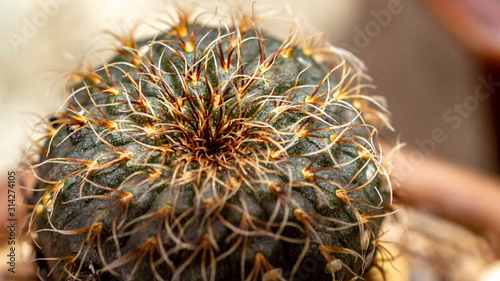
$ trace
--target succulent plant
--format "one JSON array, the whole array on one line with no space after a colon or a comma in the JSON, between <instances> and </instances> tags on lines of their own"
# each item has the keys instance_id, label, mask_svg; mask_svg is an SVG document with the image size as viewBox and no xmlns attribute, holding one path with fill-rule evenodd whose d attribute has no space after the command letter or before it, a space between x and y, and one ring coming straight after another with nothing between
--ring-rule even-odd
<instances>
[{"instance_id":1,"label":"succulent plant","mask_svg":"<svg viewBox=\"0 0 500 281\"><path fill-rule=\"evenodd\" d=\"M185 12L179 12L179 20L153 38L136 40L131 36L123 36L115 57L95 69L74 73L81 81L73 86L64 110L48 116L46 134L39 144L39 162L31 167L38 180L30 201L33 207L28 230L37 246L41 277L53 280L349 280L363 275L372 264L379 247L380 225L390 193L387 177L375 139L377 129L367 121L386 116L376 99L366 95L360 82L363 77L337 51L314 37L301 39L292 33L285 41L266 34L250 16L236 15L232 24L222 24L214 27L199 23Z\"/></svg>"}]
</instances>

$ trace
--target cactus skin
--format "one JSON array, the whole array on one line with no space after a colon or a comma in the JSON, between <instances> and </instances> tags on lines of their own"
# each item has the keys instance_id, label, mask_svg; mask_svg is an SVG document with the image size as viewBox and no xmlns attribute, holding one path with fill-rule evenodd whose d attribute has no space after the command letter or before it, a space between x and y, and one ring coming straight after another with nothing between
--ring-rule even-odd
<instances>
[{"instance_id":1,"label":"cactus skin","mask_svg":"<svg viewBox=\"0 0 500 281\"><path fill-rule=\"evenodd\" d=\"M372 264L389 191L385 171L374 143L376 129L363 121L378 112L367 105L371 98L362 95L356 85L357 74L349 70L345 61L337 68L344 73L339 81L334 79L327 64L318 59L320 50L309 40L299 41L292 37L282 42L254 28L246 16L237 26L215 28L189 23L187 16L181 13L179 23L153 39L138 41L127 38L114 59L95 70L76 74L83 80L70 95L65 113L53 113L38 165L36 195L30 199L34 205L29 230L40 248L39 253L52 279L119 280L349 280L364 273Z\"/></svg>"}]
</instances>

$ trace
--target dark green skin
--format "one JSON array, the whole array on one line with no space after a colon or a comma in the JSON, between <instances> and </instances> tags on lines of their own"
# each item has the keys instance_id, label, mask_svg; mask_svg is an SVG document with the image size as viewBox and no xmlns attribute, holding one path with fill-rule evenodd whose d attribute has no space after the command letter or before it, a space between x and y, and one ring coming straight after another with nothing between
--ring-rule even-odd
<instances>
[{"instance_id":1,"label":"dark green skin","mask_svg":"<svg viewBox=\"0 0 500 281\"><path fill-rule=\"evenodd\" d=\"M176 218L194 205L198 213L207 212L203 206L197 206L194 191L198 183L172 187L167 183L149 190L154 183L127 186L125 190L134 194L126 215L116 207L102 213L118 199L98 198L66 202L80 197L79 193L82 185L82 196L113 194L82 181L81 176L73 176L66 180L53 206L51 221L55 229L74 230L100 222L104 226L100 236L100 246L108 265L117 259L117 251L112 235L113 220L129 222L138 217L158 210L165 206L174 206L173 214ZM286 281L304 248L304 243L291 243L266 235L255 235L248 238L245 254L241 245L229 256L217 263L216 280L240 280L242 275L247 276L254 265L255 255L260 252L274 268L280 268ZM270 95L269 87L274 88L273 96L284 95L293 85L319 85L330 69L297 49L287 58L279 55L271 68L261 76L267 80L267 85L262 81L256 81L246 92L247 97ZM309 248L292 280L332 280L332 275L326 271L327 261L319 252L319 246L342 247L350 249L366 257L373 251L373 236L367 249L361 249L361 234L358 225L341 230L314 228L321 242L312 234ZM297 203L291 204L286 219L283 204L274 222L288 221L303 226L292 210L299 207L308 213L334 218L351 223L358 222L351 206L338 199L334 192L339 189L324 180L313 180L327 197L332 208L319 203L317 193L308 186L294 187L289 196ZM98 139L90 128L80 129L69 137L73 129L60 128L54 138L48 157L43 152L41 161L52 158L94 159L100 155L114 150ZM82 248L88 251L84 260L78 259L77 268L82 261L80 276L83 280L155 280L147 254L135 270L136 259L114 269L113 273L99 271L104 265L97 251L97 241ZM331 153L339 164L358 158L355 162L343 167L316 172L316 176L330 179L350 190L368 181L364 170L348 184L368 160L357 157L359 147L346 142L339 142L331 147ZM88 233L69 235L43 230L52 228L47 224L48 212L46 208L35 220L35 228L39 230L37 243L41 246L39 255L44 258L63 257L80 252ZM243 184L239 192L226 201L239 207L244 202L251 217L267 222L277 205L277 197L265 183L249 185ZM278 182L309 182L301 172L313 161L312 170L336 165L327 153L316 159L316 155L288 158L280 164L261 164L269 168L291 169L292 180L286 174L268 175ZM148 239L161 237L163 246L167 251L176 245L166 232L160 220L156 220L137 232L118 239L122 256L141 247ZM115 188L133 173L145 169L139 166L127 166L127 159L105 169L96 171L87 177L89 181L107 187ZM185 65L179 57L159 44L155 44L152 49L154 64L166 72L175 72L172 62L182 71ZM375 206L382 205L376 189L384 191L384 181L380 175L364 188L349 194L350 198ZM349 254L335 254L345 265L335 273L336 280L348 280L355 276L346 267L359 275L368 267L361 259ZM111 132L102 136L110 144L132 152L136 156L149 149L120 132ZM257 38L243 43L241 51L245 74L251 74L259 62L259 47ZM232 247L237 239L226 239L234 232L215 218L211 223L211 229L220 249L214 253L219 255ZM40 167L39 175L46 180L57 181L81 167L76 165L45 164ZM291 156L317 151L325 146L324 141L314 137L304 137L286 151ZM355 114L353 110L337 105L329 105L325 110L328 115L317 114L333 123L344 124L350 121ZM101 107L109 120L130 120L143 125L142 120L131 115L130 104ZM185 228L184 242L197 242L207 233L206 222L201 214ZM182 273L179 280L203 280L201 251ZM304 112L283 112L271 125L280 131L305 116ZM197 42L197 58L217 36L217 29L202 27ZM109 67L112 79L101 69L96 72L107 81L120 81L127 92L137 95L131 83L115 68ZM97 105L126 101L125 94L109 95L91 87L90 91ZM80 90L70 102L78 109L80 104L97 116L101 116L89 98L87 90ZM263 121L276 106L272 100L246 113L256 120ZM221 63L212 58L208 61L206 77L216 86L215 66L217 62L219 82L230 76L221 70ZM180 150L165 159L155 152L147 159L147 163L172 165L178 156L188 152ZM228 207L222 207L219 214L236 227L240 225L242 213ZM173 90L177 97L181 97L182 89L178 75L165 75L161 77ZM295 89L290 102L300 104L314 91L315 87ZM193 254L193 250L183 249L168 257L178 267ZM144 82L142 91L151 104L163 106L157 102L158 90ZM286 226L280 236L305 239L307 234L295 227ZM283 42L264 34L267 55L273 54ZM170 280L173 273L164 261L155 267L164 280ZM236 118L238 111L224 112L213 110L213 120ZM368 139L370 132L365 126L349 130L349 135L358 135ZM176 44L169 45L185 56L188 63L192 65L194 52L186 52ZM329 140L330 136L342 130L316 130L315 135ZM119 66L136 80L140 77L138 71L126 65ZM64 261L56 266L50 278L57 280L63 271ZM158 141L145 136L136 136L135 139L147 144L159 145ZM147 219L132 224L126 229L118 229L117 233L124 233L142 225ZM205 83L198 83L195 88L207 98L209 94ZM360 214L372 211L370 207L353 203ZM162 34L156 40L179 41L168 34ZM318 121L307 129L322 128L328 125ZM110 62L130 61L123 55L119 55ZM331 222L317 220L320 224L332 227L340 226ZM37 189L48 188L47 184L38 181ZM250 30L244 38L255 37L255 30ZM309 112L315 111L312 107L304 105L300 108ZM165 169L162 174L166 179L173 174ZM245 259L245 272L241 272L241 259ZM152 256L155 261L161 257L157 250ZM226 39L222 39L223 49L227 51ZM210 153L219 153L215 144ZM98 134L105 128L93 127ZM277 232L279 227L271 227L268 231ZM90 79L85 79L86 85L94 85ZM325 82L319 92L328 90ZM47 268L51 268L56 263L48 261ZM216 184L216 191L227 187ZM253 143L256 148L263 148L261 143ZM384 213L380 208L371 215ZM378 225L381 218L370 220ZM165 122L172 121L170 117L163 116ZM250 98L241 105L252 104ZM202 36L210 31L209 35L200 42ZM234 95L234 90L229 90L227 96ZM355 119L352 125L359 124L361 120ZM206 265L208 277L212 270ZM147 42L139 41L138 48ZM237 101L235 97L226 107ZM309 65L308 70L296 76ZM182 219L183 223L189 220L188 216ZM162 52L161 63L157 63ZM234 65L228 73L234 72ZM331 78L330 85L336 85ZM377 227L371 226L376 233ZM354 138L348 139L360 143ZM32 199L35 203L39 197Z\"/></svg>"}]
</instances>

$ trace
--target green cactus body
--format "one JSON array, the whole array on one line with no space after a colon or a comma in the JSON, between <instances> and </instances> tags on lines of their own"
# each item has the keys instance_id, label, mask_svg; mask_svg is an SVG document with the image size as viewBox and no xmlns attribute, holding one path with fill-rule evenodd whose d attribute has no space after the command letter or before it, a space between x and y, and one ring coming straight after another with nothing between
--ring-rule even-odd
<instances>
[{"instance_id":1,"label":"green cactus body","mask_svg":"<svg viewBox=\"0 0 500 281\"><path fill-rule=\"evenodd\" d=\"M318 51L307 41L279 40L259 31L244 21L239 26L213 28L189 23L181 16L180 24L150 40L126 41L116 57L98 69L80 75L82 82L74 87L65 112L53 114L38 168L37 196L31 199L35 205L30 230L38 245L40 261L51 273L48 279L122 280L349 280L363 274L372 263L388 193L386 174L374 143L375 129L364 122L365 112L373 115L374 110L368 107L369 98L360 94L355 82L358 76L342 63L336 68L345 74L335 80L329 65L317 59Z\"/></svg>"}]
</instances>

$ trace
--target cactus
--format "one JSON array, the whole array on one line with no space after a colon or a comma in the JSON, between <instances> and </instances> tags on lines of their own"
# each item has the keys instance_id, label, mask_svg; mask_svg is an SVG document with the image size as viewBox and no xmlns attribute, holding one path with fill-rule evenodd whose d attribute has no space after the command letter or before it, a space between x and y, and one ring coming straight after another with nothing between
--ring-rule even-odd
<instances>
[{"instance_id":1,"label":"cactus","mask_svg":"<svg viewBox=\"0 0 500 281\"><path fill-rule=\"evenodd\" d=\"M38 180L29 202L34 206L27 229L36 245L41 277L53 280L351 280L361 276L370 268L379 249L380 225L390 193L387 177L375 139L377 129L367 121L386 117L375 98L366 95L360 82L363 75L342 58L332 65L332 58L340 58L338 50L323 43L316 37L301 39L292 33L285 41L266 34L250 16L237 15L232 25L223 24L213 27L199 23L187 13L180 12L178 21L154 37L146 40L123 35L115 57L98 68L74 74L81 80L73 87L63 111L52 114L46 121L46 135L39 142L39 162L31 167Z\"/></svg>"}]
</instances>

